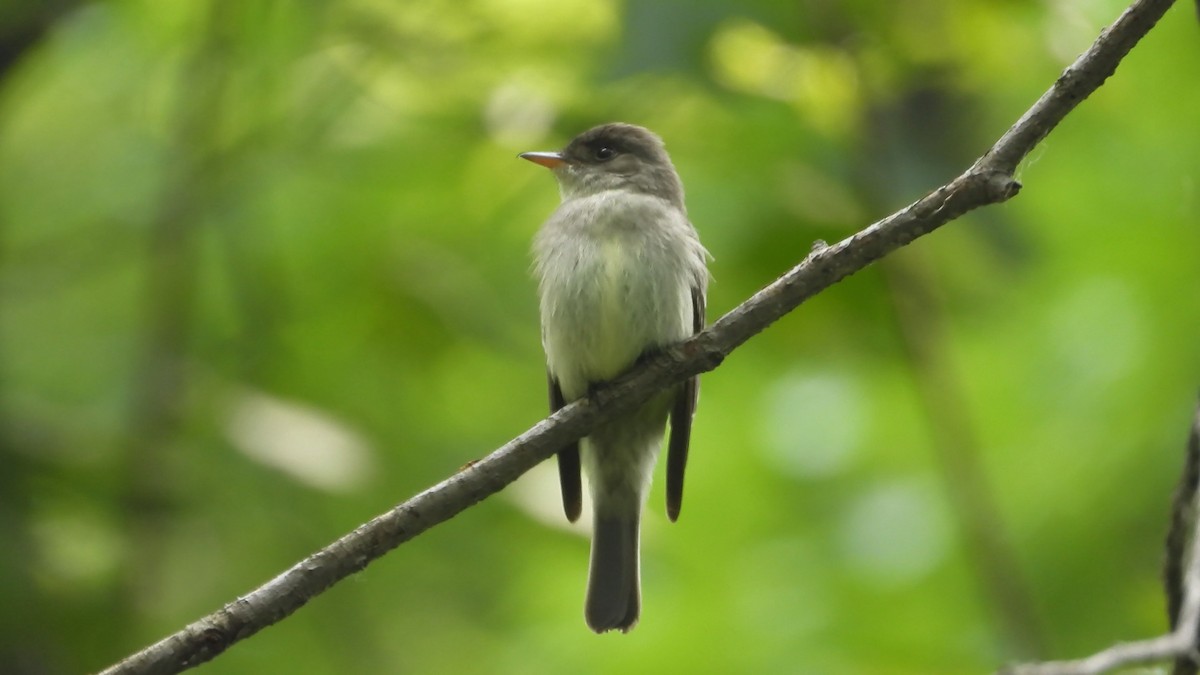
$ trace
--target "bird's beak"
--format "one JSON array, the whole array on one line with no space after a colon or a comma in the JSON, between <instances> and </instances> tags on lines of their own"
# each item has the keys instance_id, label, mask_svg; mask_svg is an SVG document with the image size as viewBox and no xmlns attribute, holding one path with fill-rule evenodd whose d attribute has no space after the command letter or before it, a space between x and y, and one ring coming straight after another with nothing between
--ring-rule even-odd
<instances>
[{"instance_id":1,"label":"bird's beak","mask_svg":"<svg viewBox=\"0 0 1200 675\"><path fill-rule=\"evenodd\" d=\"M519 157L551 169L556 169L566 164L566 161L560 152L526 152L520 154Z\"/></svg>"}]
</instances>

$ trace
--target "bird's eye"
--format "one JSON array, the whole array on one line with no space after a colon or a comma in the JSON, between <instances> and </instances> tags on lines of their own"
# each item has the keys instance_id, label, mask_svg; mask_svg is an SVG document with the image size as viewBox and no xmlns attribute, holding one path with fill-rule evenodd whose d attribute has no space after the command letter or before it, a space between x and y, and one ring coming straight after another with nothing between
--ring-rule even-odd
<instances>
[{"instance_id":1,"label":"bird's eye","mask_svg":"<svg viewBox=\"0 0 1200 675\"><path fill-rule=\"evenodd\" d=\"M608 146L601 146L595 149L594 154L595 159L599 161L607 161L615 157L617 153L616 150Z\"/></svg>"}]
</instances>

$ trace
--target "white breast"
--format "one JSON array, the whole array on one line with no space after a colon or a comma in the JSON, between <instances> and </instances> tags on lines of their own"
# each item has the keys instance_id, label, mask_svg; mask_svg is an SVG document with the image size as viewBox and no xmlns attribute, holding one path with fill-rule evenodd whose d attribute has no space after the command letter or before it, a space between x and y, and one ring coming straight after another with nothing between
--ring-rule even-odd
<instances>
[{"instance_id":1,"label":"white breast","mask_svg":"<svg viewBox=\"0 0 1200 675\"><path fill-rule=\"evenodd\" d=\"M612 191L566 201L545 225L534 243L540 282L543 341L550 370L558 378L568 400L584 395L588 384L608 380L623 372L646 350L680 340L690 334L692 325L691 288L703 274L704 254L685 215L662 200L629 193Z\"/></svg>"}]
</instances>

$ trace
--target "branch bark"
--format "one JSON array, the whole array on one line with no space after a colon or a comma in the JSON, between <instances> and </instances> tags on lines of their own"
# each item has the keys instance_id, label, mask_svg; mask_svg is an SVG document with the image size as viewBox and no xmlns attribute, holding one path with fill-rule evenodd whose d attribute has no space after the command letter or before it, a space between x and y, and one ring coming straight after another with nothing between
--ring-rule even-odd
<instances>
[{"instance_id":1,"label":"branch bark","mask_svg":"<svg viewBox=\"0 0 1200 675\"><path fill-rule=\"evenodd\" d=\"M1174 0L1139 0L1133 3L1055 82L993 146L963 174L906 207L830 247L819 241L801 263L714 323L710 328L668 350L588 397L567 406L481 460L361 526L246 595L103 671L103 675L177 673L212 659L232 645L285 618L320 593L396 547L497 492L563 446L582 437L596 427L638 407L658 391L699 373L714 370L728 354L808 299L886 255L974 209L1006 201L1017 194L1021 185L1012 177L1017 166L1055 126L1113 73L1121 60L1169 8Z\"/></svg>"},{"instance_id":2,"label":"branch bark","mask_svg":"<svg viewBox=\"0 0 1200 675\"><path fill-rule=\"evenodd\" d=\"M1198 611L1195 607L1188 608L1188 593L1196 588L1196 577L1191 571L1193 566L1200 563L1193 551L1199 539L1196 528L1200 526L1200 501L1197 496L1200 485L1200 407L1198 407L1179 483L1173 498L1170 526L1166 540L1163 579L1167 601L1168 617L1172 631L1179 631L1181 622ZM1195 675L1200 665L1200 656L1193 641L1191 652L1177 657L1171 675Z\"/></svg>"}]
</instances>

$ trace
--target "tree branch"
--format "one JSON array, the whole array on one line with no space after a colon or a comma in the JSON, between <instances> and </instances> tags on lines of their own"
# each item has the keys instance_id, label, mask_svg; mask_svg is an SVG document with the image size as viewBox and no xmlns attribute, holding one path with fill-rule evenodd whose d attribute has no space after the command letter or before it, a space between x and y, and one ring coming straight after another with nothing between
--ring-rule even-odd
<instances>
[{"instance_id":1,"label":"tree branch","mask_svg":"<svg viewBox=\"0 0 1200 675\"><path fill-rule=\"evenodd\" d=\"M1180 623L1191 613L1195 613L1197 609L1186 610L1189 590L1195 589L1195 579L1189 575L1193 564L1198 561L1192 550L1197 544L1197 532L1200 501L1197 496L1200 485L1200 408L1198 408L1180 479L1173 497L1170 524L1166 540L1163 578L1167 601L1168 617L1172 631L1179 630ZM1176 659L1172 675L1195 675L1200 664L1200 654L1195 651L1197 643L1193 643L1191 652Z\"/></svg>"},{"instance_id":2,"label":"tree branch","mask_svg":"<svg viewBox=\"0 0 1200 675\"><path fill-rule=\"evenodd\" d=\"M1175 629L1165 635L1140 641L1116 645L1083 659L1022 665L1002 671L1003 675L1092 675L1130 666L1196 656L1197 632L1200 627L1200 534L1197 521L1188 523L1190 532L1180 538L1191 538L1189 550L1168 551L1168 555L1181 557L1180 561L1170 560L1168 564L1186 565L1182 585L1178 616L1171 617ZM1200 406L1194 416L1188 443L1188 454L1179 491L1187 494L1185 499L1177 499L1176 509L1183 507L1196 514L1200 508L1200 492L1190 474L1200 453Z\"/></svg>"},{"instance_id":3,"label":"tree branch","mask_svg":"<svg viewBox=\"0 0 1200 675\"><path fill-rule=\"evenodd\" d=\"M713 370L733 350L813 296L878 259L974 209L1004 201L1016 195L1021 186L1012 176L1019 162L1064 118L1113 73L1120 61L1171 5L1173 0L1139 0L1129 7L984 156L962 175L892 215L829 247L820 241L804 261L694 337L671 348L587 398L568 405L481 460L347 534L250 593L103 671L103 675L142 673L176 673L212 659L233 644L286 617L332 585L363 568L381 555L497 492L563 446L582 437L596 427L638 407L658 391L698 373Z\"/></svg>"}]
</instances>

